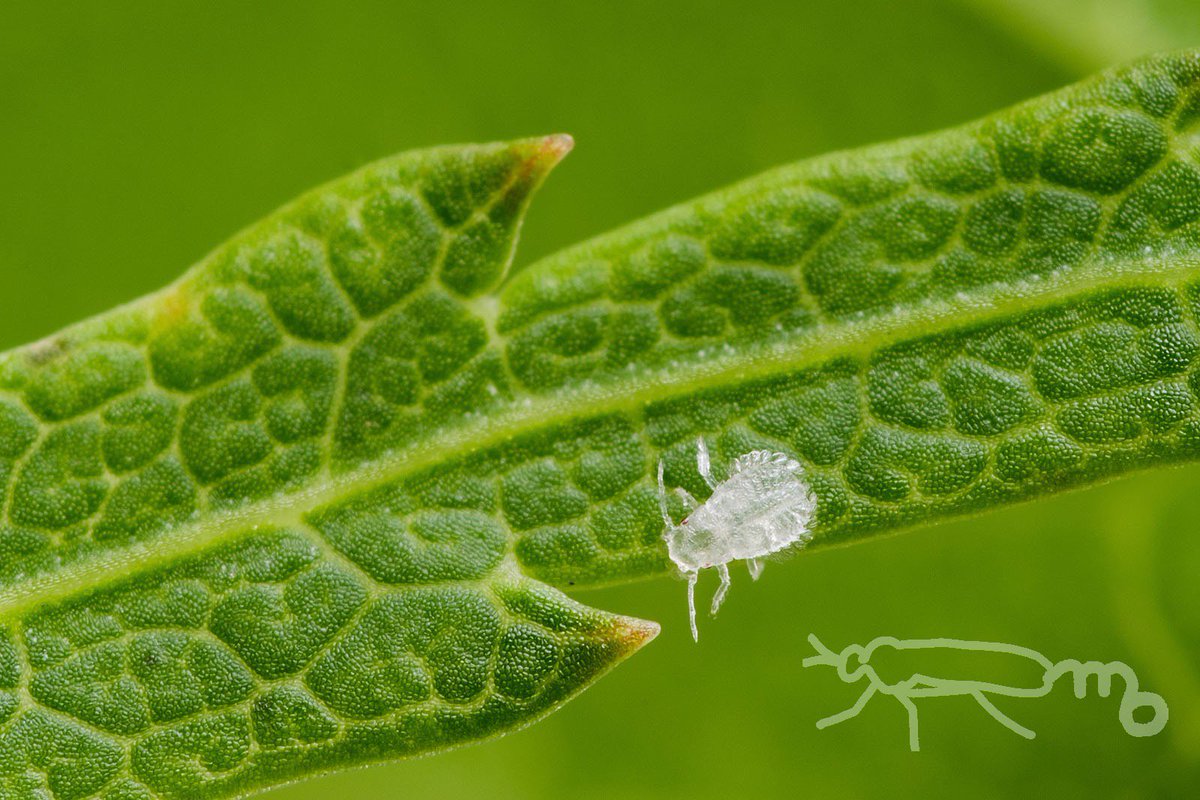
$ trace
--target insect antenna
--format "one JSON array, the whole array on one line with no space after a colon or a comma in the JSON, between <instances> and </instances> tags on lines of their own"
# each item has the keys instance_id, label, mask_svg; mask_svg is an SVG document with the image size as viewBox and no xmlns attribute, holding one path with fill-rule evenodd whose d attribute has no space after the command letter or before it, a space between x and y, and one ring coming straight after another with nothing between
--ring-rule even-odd
<instances>
[{"instance_id":1,"label":"insect antenna","mask_svg":"<svg viewBox=\"0 0 1200 800\"><path fill-rule=\"evenodd\" d=\"M810 633L807 638L809 642L817 652L817 654L803 659L802 666L807 667L815 665L822 665L837 666L840 660L839 656L831 650L814 634Z\"/></svg>"},{"instance_id":2,"label":"insect antenna","mask_svg":"<svg viewBox=\"0 0 1200 800\"><path fill-rule=\"evenodd\" d=\"M664 479L664 465L662 460L659 460L657 468L658 500L662 517L665 525L670 529L674 524L669 514L666 497L666 493Z\"/></svg>"}]
</instances>

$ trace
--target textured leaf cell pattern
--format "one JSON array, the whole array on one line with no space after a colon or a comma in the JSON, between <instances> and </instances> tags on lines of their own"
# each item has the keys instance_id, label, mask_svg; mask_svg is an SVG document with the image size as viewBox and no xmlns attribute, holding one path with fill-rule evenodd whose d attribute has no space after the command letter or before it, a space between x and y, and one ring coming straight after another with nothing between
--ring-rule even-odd
<instances>
[{"instance_id":1,"label":"textured leaf cell pattern","mask_svg":"<svg viewBox=\"0 0 1200 800\"><path fill-rule=\"evenodd\" d=\"M401 154L313 192L225 244L169 289L0 358L0 797L64 800L229 797L315 771L435 750L524 725L555 708L654 635L656 625L581 607L558 590L669 572L654 471L662 459L668 486L709 495L694 463L697 436L709 442L718 479L740 454L762 449L799 460L818 503L811 548L1009 502L1200 453L1200 272L1195 265L1200 209L1200 56L1151 59L950 132L787 166L508 274L529 196L571 144L563 137Z\"/></svg>"}]
</instances>

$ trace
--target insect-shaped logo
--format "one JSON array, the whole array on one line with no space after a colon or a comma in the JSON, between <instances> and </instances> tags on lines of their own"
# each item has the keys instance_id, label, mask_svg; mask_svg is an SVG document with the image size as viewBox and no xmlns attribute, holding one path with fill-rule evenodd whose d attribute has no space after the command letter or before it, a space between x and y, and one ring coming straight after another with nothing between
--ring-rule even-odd
<instances>
[{"instance_id":1,"label":"insect-shaped logo","mask_svg":"<svg viewBox=\"0 0 1200 800\"><path fill-rule=\"evenodd\" d=\"M970 696L991 716L1007 728L1028 739L1034 739L1035 733L1004 714L991 702L990 695L1026 698L1041 697L1048 695L1058 680L1068 674L1072 677L1075 697L1085 698L1089 676L1096 676L1098 696L1109 697L1113 678L1118 677L1125 683L1119 709L1119 719L1127 734L1138 738L1160 733L1169 718L1165 700L1156 693L1140 691L1138 679L1132 669L1123 662L1081 662L1069 659L1054 663L1037 651L1017 645L945 638L902 640L886 636L876 638L865 646L851 644L838 653L831 651L813 634L807 638L818 653L802 661L804 667L822 665L834 667L840 679L847 684L866 679L867 686L852 707L815 723L819 730L856 717L876 693L894 696L908 714L910 750L919 751L918 710L914 700L927 697ZM870 661L880 647L908 651L943 649L1005 654L1029 660L1042 673L1041 683L1027 686L1012 686L990 682L944 678L918 673L893 682L883 680ZM1153 715L1145 721L1135 721L1134 712L1141 708L1149 708Z\"/></svg>"},{"instance_id":2,"label":"insect-shaped logo","mask_svg":"<svg viewBox=\"0 0 1200 800\"><path fill-rule=\"evenodd\" d=\"M730 586L729 561L745 560L752 577L757 580L762 570L762 558L795 544L802 546L811 538L810 525L817 502L803 479L801 465L785 454L763 450L748 452L734 460L726 481L717 482L712 474L709 452L702 436L697 441L697 470L712 491L709 498L701 504L681 486L674 489L689 512L677 525L669 514L662 461L658 463L659 502L665 528L663 536L671 559L688 580L688 607L693 638L698 641L694 595L699 570L715 566L722 581L713 598L710 613L716 615Z\"/></svg>"}]
</instances>

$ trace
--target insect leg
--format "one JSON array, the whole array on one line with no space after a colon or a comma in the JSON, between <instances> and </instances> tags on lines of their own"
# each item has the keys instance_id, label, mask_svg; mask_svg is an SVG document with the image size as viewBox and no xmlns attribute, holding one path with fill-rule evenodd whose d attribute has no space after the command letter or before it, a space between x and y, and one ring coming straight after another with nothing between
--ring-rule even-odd
<instances>
[{"instance_id":1,"label":"insect leg","mask_svg":"<svg viewBox=\"0 0 1200 800\"><path fill-rule=\"evenodd\" d=\"M907 711L909 724L909 742L911 751L916 752L920 750L919 741L919 729L918 710L912 699L908 695L896 693L895 695L898 701L904 706Z\"/></svg>"},{"instance_id":2,"label":"insect leg","mask_svg":"<svg viewBox=\"0 0 1200 800\"><path fill-rule=\"evenodd\" d=\"M727 564L717 564L717 569L721 579L721 583L713 598L710 610L710 614L714 616L717 614L723 602L731 583L730 575Z\"/></svg>"},{"instance_id":3,"label":"insect leg","mask_svg":"<svg viewBox=\"0 0 1200 800\"><path fill-rule=\"evenodd\" d=\"M698 643L698 632L696 620L695 602L694 597L698 575L698 571L688 572L688 601L690 624L694 641Z\"/></svg>"},{"instance_id":4,"label":"insect leg","mask_svg":"<svg viewBox=\"0 0 1200 800\"><path fill-rule=\"evenodd\" d=\"M761 559L755 558L745 560L748 570L753 580L757 581L762 573L764 565Z\"/></svg>"},{"instance_id":5,"label":"insect leg","mask_svg":"<svg viewBox=\"0 0 1200 800\"><path fill-rule=\"evenodd\" d=\"M664 465L661 458L658 463L657 472L657 479L659 491L658 498L661 514L665 525L669 528L674 525L668 511L665 486L664 481Z\"/></svg>"},{"instance_id":6,"label":"insect leg","mask_svg":"<svg viewBox=\"0 0 1200 800\"><path fill-rule=\"evenodd\" d=\"M851 707L841 712L817 721L816 726L819 729L823 729L855 717L861 712L867 703L879 688L872 681Z\"/></svg>"},{"instance_id":7,"label":"insect leg","mask_svg":"<svg viewBox=\"0 0 1200 800\"><path fill-rule=\"evenodd\" d=\"M982 691L976 691L971 693L982 708L991 716L1007 728L1021 736L1027 739L1035 739L1035 732L1021 725L999 710Z\"/></svg>"},{"instance_id":8,"label":"insect leg","mask_svg":"<svg viewBox=\"0 0 1200 800\"><path fill-rule=\"evenodd\" d=\"M685 506L689 512L695 509L699 504L697 500L685 489L682 487L676 487L674 491L679 498L684 502Z\"/></svg>"},{"instance_id":9,"label":"insect leg","mask_svg":"<svg viewBox=\"0 0 1200 800\"><path fill-rule=\"evenodd\" d=\"M712 477L710 455L703 436L697 438L697 466L699 473L711 490L717 489L717 481Z\"/></svg>"}]
</instances>

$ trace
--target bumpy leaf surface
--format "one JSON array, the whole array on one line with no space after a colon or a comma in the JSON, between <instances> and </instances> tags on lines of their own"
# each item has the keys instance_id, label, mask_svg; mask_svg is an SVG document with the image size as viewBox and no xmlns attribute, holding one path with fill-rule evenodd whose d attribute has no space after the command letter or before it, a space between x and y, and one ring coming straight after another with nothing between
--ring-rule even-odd
<instances>
[{"instance_id":1,"label":"bumpy leaf surface","mask_svg":"<svg viewBox=\"0 0 1200 800\"><path fill-rule=\"evenodd\" d=\"M167 290L0 358L0 796L56 800L227 797L320 770L434 750L520 726L553 709L652 636L655 625L580 607L557 590L669 572L653 473L662 459L668 484L709 495L695 465L696 437L706 437L719 478L738 455L763 446L801 460L818 501L812 548L989 507L1200 454L1200 265L1200 55L1151 59L950 132L810 161L764 175L506 275L529 194L570 145L565 137L403 154L313 192L227 243Z\"/></svg>"}]
</instances>

